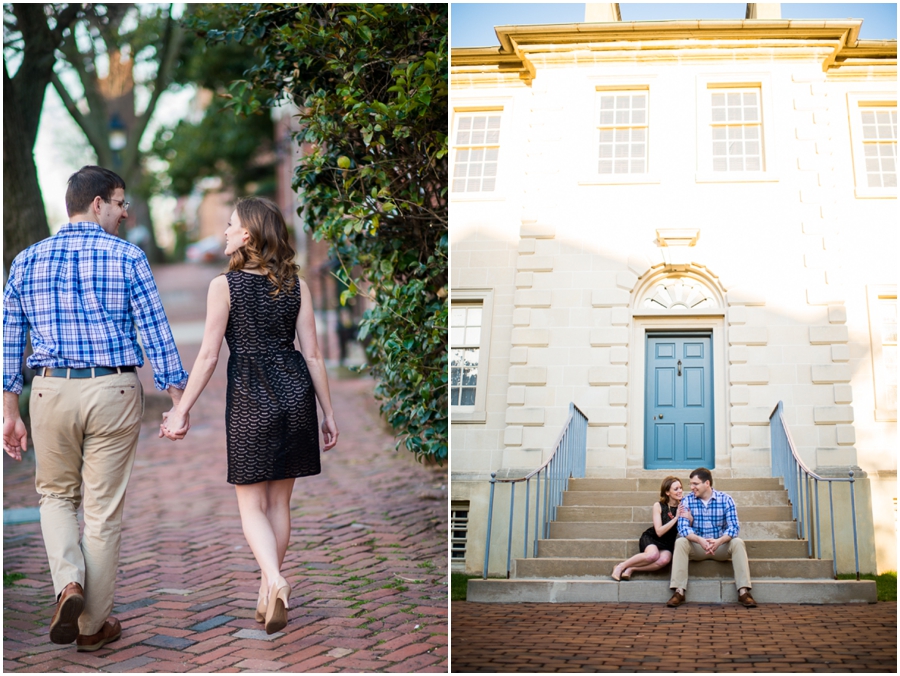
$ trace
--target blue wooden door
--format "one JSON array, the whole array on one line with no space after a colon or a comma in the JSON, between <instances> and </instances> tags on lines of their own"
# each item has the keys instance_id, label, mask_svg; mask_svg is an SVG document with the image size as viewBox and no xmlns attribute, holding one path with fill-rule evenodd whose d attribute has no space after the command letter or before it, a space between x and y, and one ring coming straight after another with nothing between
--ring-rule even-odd
<instances>
[{"instance_id":1,"label":"blue wooden door","mask_svg":"<svg viewBox=\"0 0 900 676\"><path fill-rule=\"evenodd\" d=\"M702 466L713 469L715 465L713 418L712 342L709 334L649 334L647 338L645 418L645 469L692 468Z\"/></svg>"}]
</instances>

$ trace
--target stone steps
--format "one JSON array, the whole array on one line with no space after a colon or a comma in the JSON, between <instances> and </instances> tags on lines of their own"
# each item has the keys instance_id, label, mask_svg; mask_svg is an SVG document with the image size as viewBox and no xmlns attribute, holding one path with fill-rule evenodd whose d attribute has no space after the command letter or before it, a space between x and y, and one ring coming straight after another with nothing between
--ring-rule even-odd
<instances>
[{"instance_id":1,"label":"stone steps","mask_svg":"<svg viewBox=\"0 0 900 676\"><path fill-rule=\"evenodd\" d=\"M610 578L613 568L621 559L609 558L531 558L514 560L511 576L516 579L537 578ZM760 559L749 557L751 579L760 578L807 579L830 578L833 572L832 561L801 558L781 559ZM689 578L714 578L718 579L733 578L733 569L731 563L711 560L689 562ZM666 566L663 570L643 573L636 573L631 582L642 582L648 579L668 580L672 567Z\"/></svg>"},{"instance_id":2,"label":"stone steps","mask_svg":"<svg viewBox=\"0 0 900 676\"><path fill-rule=\"evenodd\" d=\"M652 507L612 506L600 506L564 505L557 508L556 517L557 522L640 522L646 529L652 522ZM757 521L793 521L792 509L789 505L769 506L744 506L738 505L738 514L742 529L744 524Z\"/></svg>"},{"instance_id":3,"label":"stone steps","mask_svg":"<svg viewBox=\"0 0 900 676\"><path fill-rule=\"evenodd\" d=\"M582 522L557 521L550 524L550 539L638 539L643 531L648 527L649 522ZM741 522L740 537L745 540L790 539L797 539L797 525L789 521L762 521L758 522Z\"/></svg>"},{"instance_id":4,"label":"stone steps","mask_svg":"<svg viewBox=\"0 0 900 676\"><path fill-rule=\"evenodd\" d=\"M658 498L658 492L644 491L629 492L618 491L577 490L563 493L563 505L596 506L630 506L643 507L649 510ZM739 519L744 520L742 508L750 506L790 506L785 489L773 490L735 491L730 493L739 511Z\"/></svg>"},{"instance_id":5,"label":"stone steps","mask_svg":"<svg viewBox=\"0 0 900 676\"><path fill-rule=\"evenodd\" d=\"M654 497L658 496L661 482L667 474L663 473L657 478L651 477L614 479L592 478L574 478L569 481L568 491L608 491L631 492L645 491L652 493ZM757 478L715 478L714 489L730 493L741 491L768 491L785 490L780 478L766 477ZM685 493L689 492L687 471L682 478Z\"/></svg>"},{"instance_id":6,"label":"stone steps","mask_svg":"<svg viewBox=\"0 0 900 676\"><path fill-rule=\"evenodd\" d=\"M538 541L538 558L610 558L623 561L639 552L639 542L635 539L607 539L603 540L569 539L550 539ZM806 558L808 554L807 541L794 539L778 539L744 540L749 558L771 559Z\"/></svg>"}]
</instances>

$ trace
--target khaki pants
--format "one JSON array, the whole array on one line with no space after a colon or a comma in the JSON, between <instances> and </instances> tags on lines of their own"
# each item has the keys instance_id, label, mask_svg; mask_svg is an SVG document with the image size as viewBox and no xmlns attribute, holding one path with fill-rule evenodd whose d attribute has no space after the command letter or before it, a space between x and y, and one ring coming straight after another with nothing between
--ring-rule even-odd
<instances>
[{"instance_id":1,"label":"khaki pants","mask_svg":"<svg viewBox=\"0 0 900 676\"><path fill-rule=\"evenodd\" d=\"M132 469L141 424L143 393L137 374L132 372L87 379L36 377L32 386L30 406L36 463L36 488L40 496L41 528L57 596L70 582L78 582L85 590L85 608L79 620L79 633L86 635L97 633L111 612L120 549L121 523L126 488ZM84 532L80 544L77 509L84 504Z\"/></svg>"},{"instance_id":2,"label":"khaki pants","mask_svg":"<svg viewBox=\"0 0 900 676\"><path fill-rule=\"evenodd\" d=\"M676 541L673 555L670 588L675 589L687 589L689 560L700 560L713 559L719 561L731 560L733 565L736 587L739 591L743 587L752 588L745 544L740 538L735 538L717 548L714 555L710 556L700 545L685 538L679 537Z\"/></svg>"}]
</instances>

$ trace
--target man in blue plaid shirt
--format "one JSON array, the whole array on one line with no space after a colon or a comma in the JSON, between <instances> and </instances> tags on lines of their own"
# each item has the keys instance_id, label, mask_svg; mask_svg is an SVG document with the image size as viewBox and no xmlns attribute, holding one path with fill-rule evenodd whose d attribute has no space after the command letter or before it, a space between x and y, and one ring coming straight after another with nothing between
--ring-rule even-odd
<instances>
[{"instance_id":1,"label":"man in blue plaid shirt","mask_svg":"<svg viewBox=\"0 0 900 676\"><path fill-rule=\"evenodd\" d=\"M756 603L750 594L751 584L747 554L743 540L738 537L740 526L734 501L730 495L712 489L712 474L707 468L697 468L690 475L691 493L683 498L682 503L693 517L692 523L684 516L678 520L678 536L673 554L670 586L675 592L666 605L675 607L684 603L688 577L689 560L714 559L718 561L732 560L739 602L746 607L755 607Z\"/></svg>"},{"instance_id":2,"label":"man in blue plaid shirt","mask_svg":"<svg viewBox=\"0 0 900 676\"><path fill-rule=\"evenodd\" d=\"M177 405L187 380L144 252L117 236L120 223L128 215L124 180L109 170L87 165L70 177L65 199L70 221L58 233L26 249L14 259L4 294L3 341L4 449L16 461L27 448L27 432L19 414L18 400L23 388L21 369L27 331L31 333L33 352L26 364L38 372L31 387L30 408L36 458L36 488L40 496L41 525L58 603L49 631L52 643L66 644L76 641L78 651L93 651L122 636L119 621L110 617L119 553L124 495L133 464L142 417L143 393L135 368L142 366L145 351L153 366L155 387L167 391ZM84 504L84 532L80 542L77 509Z\"/></svg>"}]
</instances>

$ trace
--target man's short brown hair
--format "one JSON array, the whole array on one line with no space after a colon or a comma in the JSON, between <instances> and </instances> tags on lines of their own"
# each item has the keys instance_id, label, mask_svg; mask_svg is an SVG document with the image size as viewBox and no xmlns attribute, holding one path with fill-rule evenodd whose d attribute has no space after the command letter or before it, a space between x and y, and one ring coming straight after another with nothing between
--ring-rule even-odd
<instances>
[{"instance_id":1,"label":"man's short brown hair","mask_svg":"<svg viewBox=\"0 0 900 676\"><path fill-rule=\"evenodd\" d=\"M702 482L708 481L711 488L713 484L713 478L710 470L703 467L701 467L696 469L690 474L690 478L698 477Z\"/></svg>"},{"instance_id":2,"label":"man's short brown hair","mask_svg":"<svg viewBox=\"0 0 900 676\"><path fill-rule=\"evenodd\" d=\"M66 207L68 216L85 213L96 196L108 202L117 188L125 189L126 185L122 178L110 170L95 165L86 165L69 177L66 195Z\"/></svg>"}]
</instances>

